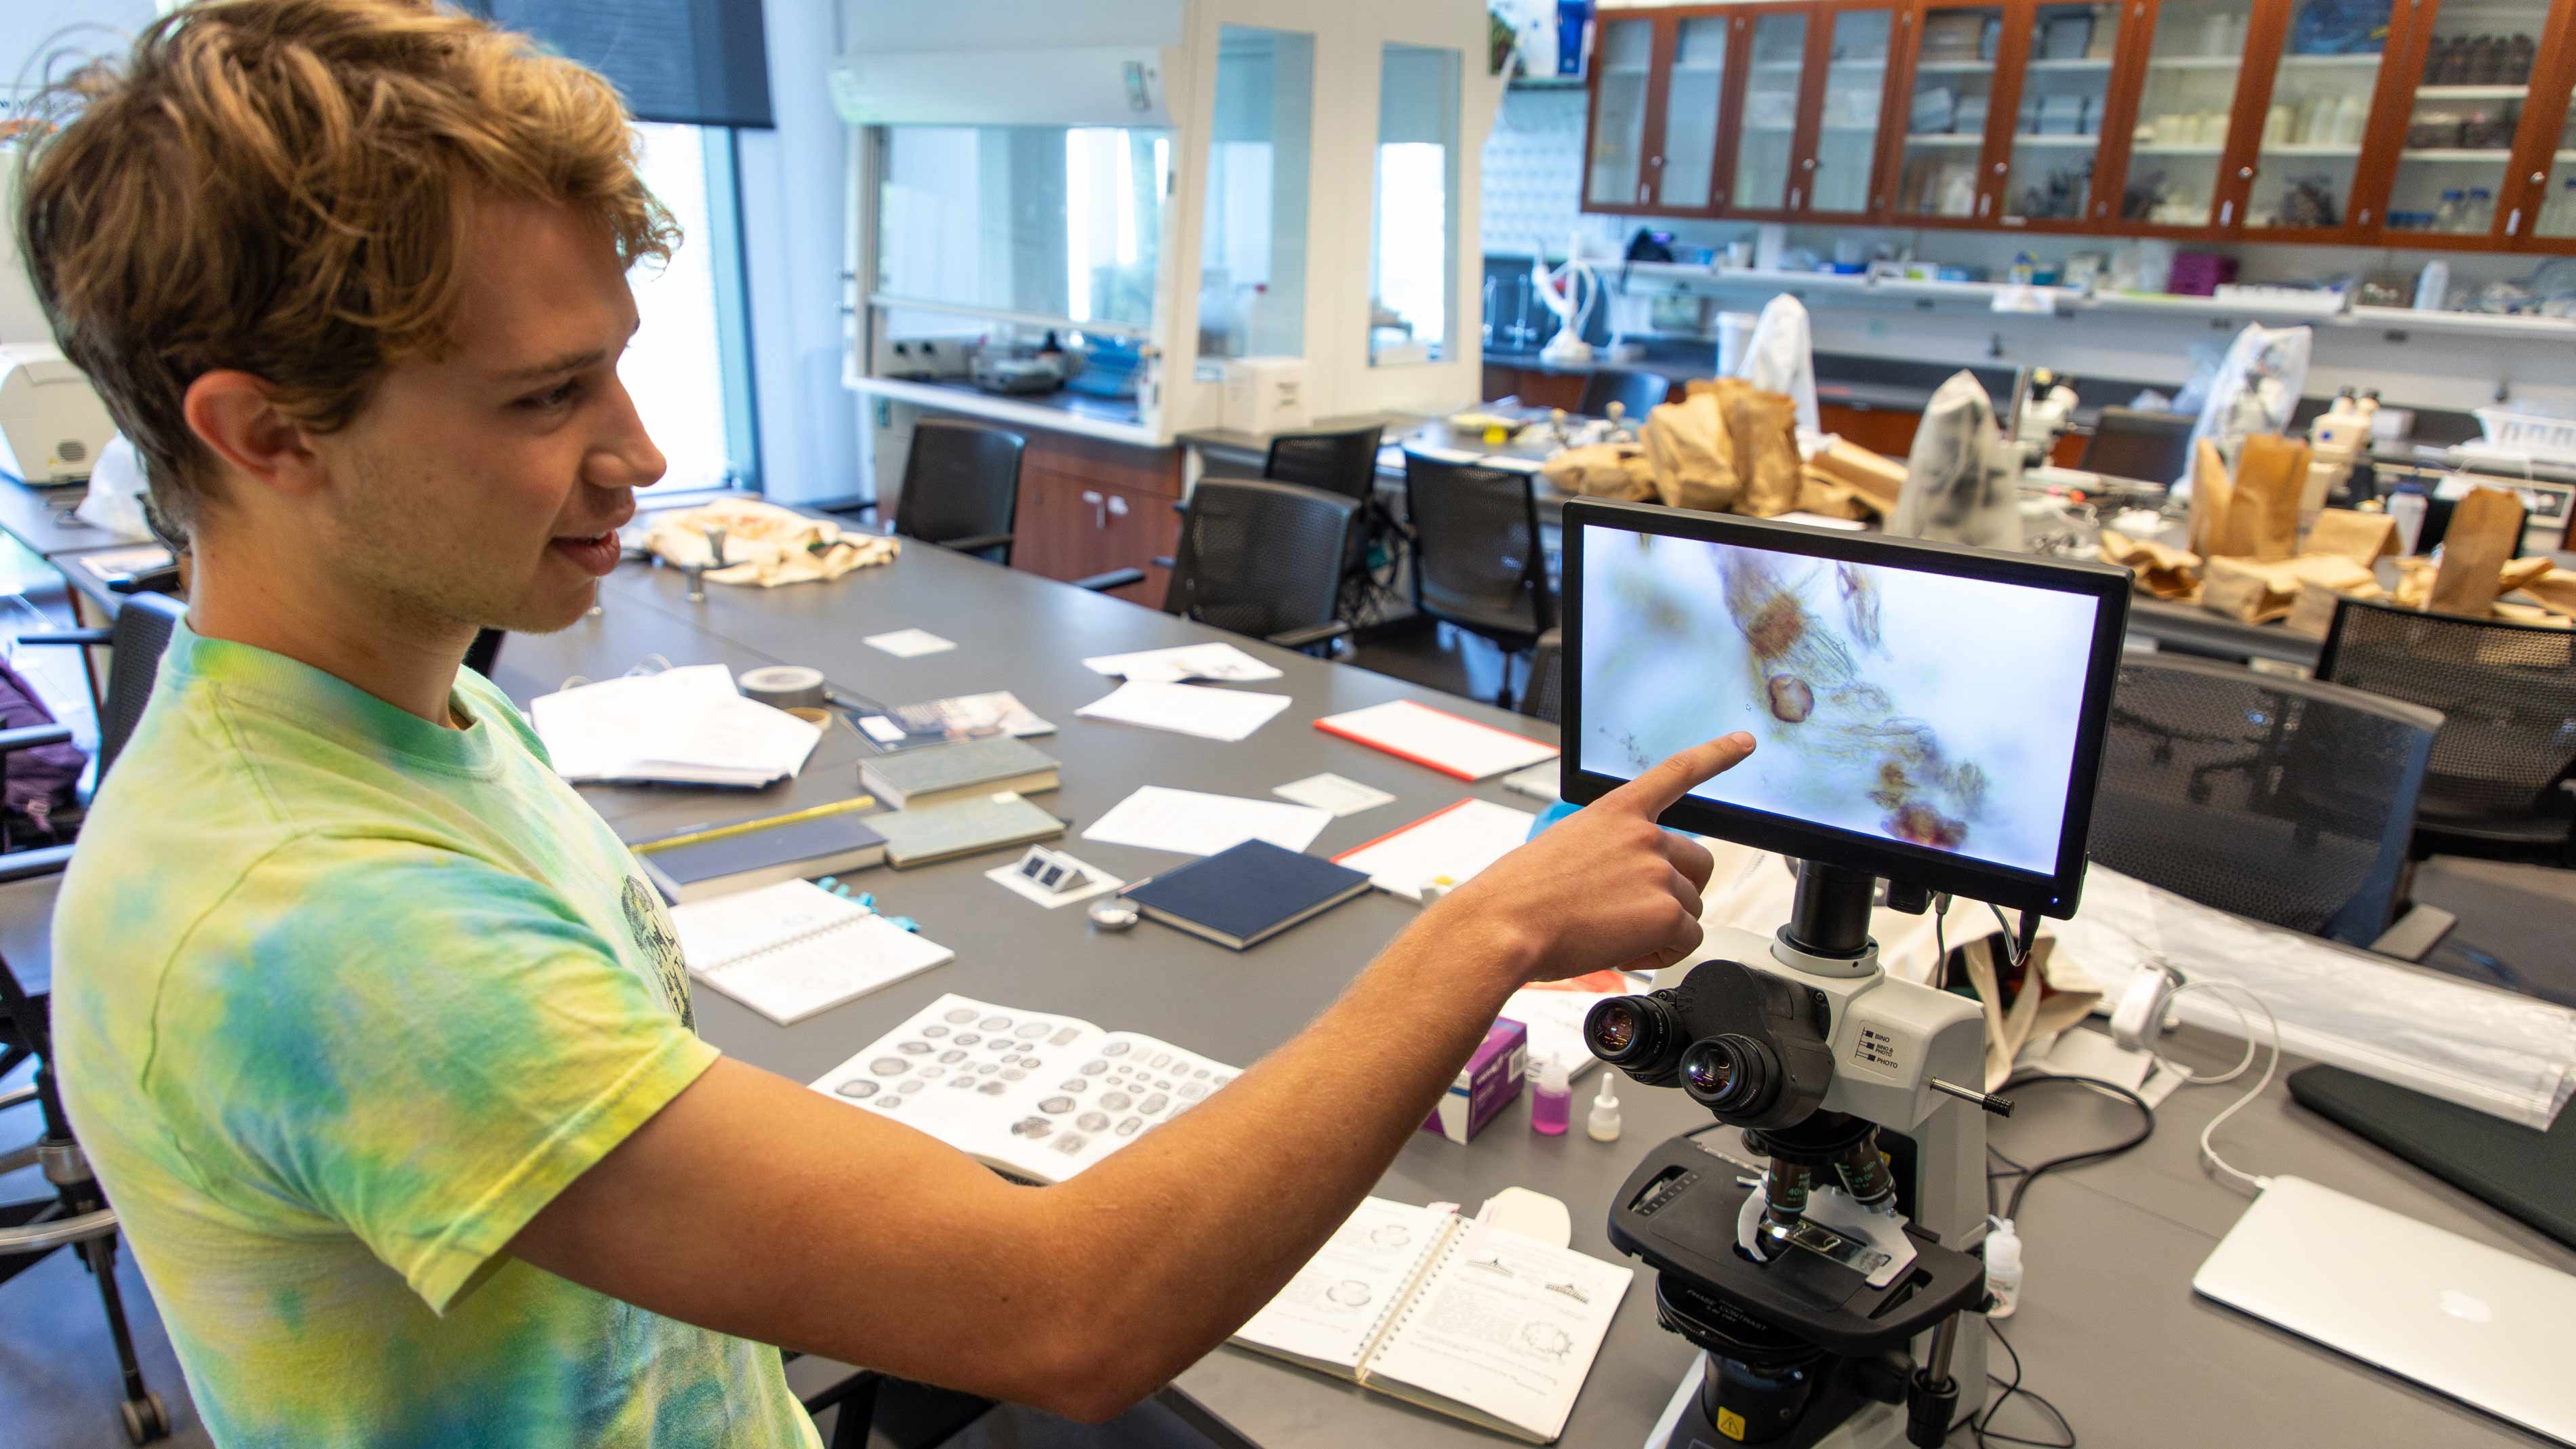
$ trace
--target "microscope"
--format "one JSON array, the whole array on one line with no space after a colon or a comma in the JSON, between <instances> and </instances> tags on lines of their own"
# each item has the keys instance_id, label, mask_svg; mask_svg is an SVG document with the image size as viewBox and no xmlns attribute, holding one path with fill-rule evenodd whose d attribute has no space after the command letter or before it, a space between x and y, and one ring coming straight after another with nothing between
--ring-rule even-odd
<instances>
[{"instance_id":1,"label":"microscope","mask_svg":"<svg viewBox=\"0 0 2576 1449\"><path fill-rule=\"evenodd\" d=\"M1756 734L1753 757L1680 799L1662 824L1779 853L1797 869L1790 918L1771 934L1719 928L1647 993L1603 999L1585 1019L1586 1047L1643 1086L1676 1088L1742 1135L1748 1164L1687 1133L1652 1148L1611 1198L1611 1244L1655 1270L1658 1321L1705 1352L1646 1449L1937 1447L1986 1394L1986 1114L2010 1115L2010 1103L1985 1092L1985 1021L1973 999L1887 974L1869 930L1874 905L1919 915L1940 892L2020 909L2017 959L2027 960L2040 917L2073 915L2129 596L2125 570L1592 499L1567 508L1563 796L1588 804L1671 751L1736 726Z\"/></svg>"}]
</instances>

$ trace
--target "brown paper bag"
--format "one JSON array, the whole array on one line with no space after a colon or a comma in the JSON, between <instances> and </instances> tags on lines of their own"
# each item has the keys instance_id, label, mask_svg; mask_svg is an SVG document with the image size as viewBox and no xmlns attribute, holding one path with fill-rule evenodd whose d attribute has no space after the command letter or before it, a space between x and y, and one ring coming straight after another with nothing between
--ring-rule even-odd
<instances>
[{"instance_id":1,"label":"brown paper bag","mask_svg":"<svg viewBox=\"0 0 2576 1449\"><path fill-rule=\"evenodd\" d=\"M2190 500L2188 540L2191 551L2206 559L2227 551L2221 548L2234 488L2216 444L2204 437L2195 447L2192 463L2193 490Z\"/></svg>"},{"instance_id":2,"label":"brown paper bag","mask_svg":"<svg viewBox=\"0 0 2576 1449\"><path fill-rule=\"evenodd\" d=\"M1733 506L1736 512L1758 517L1776 516L1796 508L1802 464L1796 438L1795 404L1787 396L1739 384L1731 393L1722 389L1719 395L1735 457L1736 471L1742 487Z\"/></svg>"},{"instance_id":3,"label":"brown paper bag","mask_svg":"<svg viewBox=\"0 0 2576 1449\"><path fill-rule=\"evenodd\" d=\"M1657 495L1643 449L1631 444L1604 444L1565 449L1542 465L1540 473L1563 493L1630 501L1653 501Z\"/></svg>"},{"instance_id":4,"label":"brown paper bag","mask_svg":"<svg viewBox=\"0 0 2576 1449\"><path fill-rule=\"evenodd\" d=\"M2525 507L2517 496L2498 488L2476 487L2456 504L2442 546L2442 559L2431 589L2430 611L2487 618L2499 591L2501 569L2517 555L2524 526Z\"/></svg>"},{"instance_id":5,"label":"brown paper bag","mask_svg":"<svg viewBox=\"0 0 2576 1449\"><path fill-rule=\"evenodd\" d=\"M1692 393L1679 402L1668 402L1651 409L1642 436L1658 500L1669 506L1706 511L1724 511L1732 506L1740 491L1734 449L1722 416L1719 400L1712 394Z\"/></svg>"},{"instance_id":6,"label":"brown paper bag","mask_svg":"<svg viewBox=\"0 0 2576 1449\"><path fill-rule=\"evenodd\" d=\"M1812 473L1849 487L1874 500L1881 515L1892 513L1906 477L1906 464L1837 438L1807 464Z\"/></svg>"},{"instance_id":7,"label":"brown paper bag","mask_svg":"<svg viewBox=\"0 0 2576 1449\"><path fill-rule=\"evenodd\" d=\"M2150 541L2132 539L2112 529L2102 530L2098 545L2099 555L2104 561L2132 569L2136 588L2163 600L2188 598L2199 586L2200 559L2192 553Z\"/></svg>"},{"instance_id":8,"label":"brown paper bag","mask_svg":"<svg viewBox=\"0 0 2576 1449\"><path fill-rule=\"evenodd\" d=\"M2266 623L2287 617L2296 605L2301 584L2311 582L2332 590L2355 590L2376 585L2369 570L2337 556L2311 555L2279 560L2220 557L2208 559L2203 568L2202 607L2249 623Z\"/></svg>"},{"instance_id":9,"label":"brown paper bag","mask_svg":"<svg viewBox=\"0 0 2576 1449\"><path fill-rule=\"evenodd\" d=\"M2539 607L2499 601L2492 606L2494 617L2510 622L2540 627L2567 629L2575 622L2567 617Z\"/></svg>"},{"instance_id":10,"label":"brown paper bag","mask_svg":"<svg viewBox=\"0 0 2576 1449\"><path fill-rule=\"evenodd\" d=\"M2284 626L2289 632L2321 641L2329 632L2339 599L2347 597L2378 600L2386 598L2386 591L2374 584L2346 589L2340 589L2302 579Z\"/></svg>"},{"instance_id":11,"label":"brown paper bag","mask_svg":"<svg viewBox=\"0 0 2576 1449\"><path fill-rule=\"evenodd\" d=\"M2555 568L2554 560L2545 556L2535 556L2512 560L2499 570L2499 589L2501 593L2510 593L2524 588L2531 582L2547 575Z\"/></svg>"},{"instance_id":12,"label":"brown paper bag","mask_svg":"<svg viewBox=\"0 0 2576 1449\"><path fill-rule=\"evenodd\" d=\"M2285 559L2296 555L2299 505L2309 469L2309 445L2273 435L2246 436L2240 448L2220 553L2266 560Z\"/></svg>"},{"instance_id":13,"label":"brown paper bag","mask_svg":"<svg viewBox=\"0 0 2576 1449\"><path fill-rule=\"evenodd\" d=\"M1799 511L1825 517L1864 521L1882 517L1885 511L1878 501L1866 492L1841 482L1811 466L1802 473L1797 505Z\"/></svg>"},{"instance_id":14,"label":"brown paper bag","mask_svg":"<svg viewBox=\"0 0 2576 1449\"><path fill-rule=\"evenodd\" d=\"M2328 554L2346 557L2366 568L2399 551L2396 520L2387 514L2328 508L2320 512L2310 530L2302 552L2309 554Z\"/></svg>"},{"instance_id":15,"label":"brown paper bag","mask_svg":"<svg viewBox=\"0 0 2576 1449\"><path fill-rule=\"evenodd\" d=\"M2576 570L2553 568L2548 572L2522 584L2519 590L2542 606L2562 615L2576 616Z\"/></svg>"}]
</instances>

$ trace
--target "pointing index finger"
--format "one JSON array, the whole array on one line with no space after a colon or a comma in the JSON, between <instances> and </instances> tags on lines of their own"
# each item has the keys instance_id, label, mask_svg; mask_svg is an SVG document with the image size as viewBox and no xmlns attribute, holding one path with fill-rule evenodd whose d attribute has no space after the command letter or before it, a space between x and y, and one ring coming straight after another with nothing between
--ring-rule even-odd
<instances>
[{"instance_id":1,"label":"pointing index finger","mask_svg":"<svg viewBox=\"0 0 2576 1449\"><path fill-rule=\"evenodd\" d=\"M1638 809L1650 819L1660 816L1692 788L1741 762L1753 752L1756 743L1750 733L1739 731L1681 751L1634 778L1604 799Z\"/></svg>"}]
</instances>

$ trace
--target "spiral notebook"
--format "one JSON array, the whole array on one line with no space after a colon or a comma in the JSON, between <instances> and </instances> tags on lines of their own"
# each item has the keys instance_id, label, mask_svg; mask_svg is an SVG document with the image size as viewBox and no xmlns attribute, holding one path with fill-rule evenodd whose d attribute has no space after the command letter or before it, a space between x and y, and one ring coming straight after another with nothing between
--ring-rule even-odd
<instances>
[{"instance_id":1,"label":"spiral notebook","mask_svg":"<svg viewBox=\"0 0 2576 1449\"><path fill-rule=\"evenodd\" d=\"M670 914L690 974L784 1027L951 960L954 952L889 923L865 906L800 879L672 908Z\"/></svg>"},{"instance_id":2,"label":"spiral notebook","mask_svg":"<svg viewBox=\"0 0 2576 1449\"><path fill-rule=\"evenodd\" d=\"M1233 1341L1486 1428L1541 1444L1558 1440L1634 1270L1438 1211L1371 1197L1356 1211L1276 1298L1243 1326Z\"/></svg>"}]
</instances>

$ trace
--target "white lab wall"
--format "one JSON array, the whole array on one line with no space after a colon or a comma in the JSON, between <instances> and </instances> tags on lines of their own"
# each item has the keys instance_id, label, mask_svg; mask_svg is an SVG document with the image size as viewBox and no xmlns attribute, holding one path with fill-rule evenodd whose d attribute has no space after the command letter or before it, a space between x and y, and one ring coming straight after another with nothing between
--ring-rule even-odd
<instances>
[{"instance_id":1,"label":"white lab wall","mask_svg":"<svg viewBox=\"0 0 2576 1449\"><path fill-rule=\"evenodd\" d=\"M873 37L887 37L906 50L981 49L1001 46L1019 49L1065 46L1178 45L1184 29L1185 0L959 0L946 4L925 4L918 0L843 0L847 49L865 51ZM822 8L832 0L769 0L773 7L792 2ZM841 50L814 53L808 57L826 65Z\"/></svg>"},{"instance_id":2,"label":"white lab wall","mask_svg":"<svg viewBox=\"0 0 2576 1449\"><path fill-rule=\"evenodd\" d=\"M842 498L867 492L872 478L860 448L861 403L842 386L842 322L848 131L831 106L826 68L841 49L839 17L829 0L770 0L764 9L775 129L739 132L739 175L762 483L765 493L783 503ZM940 13L937 7L920 7L913 18Z\"/></svg>"}]
</instances>

